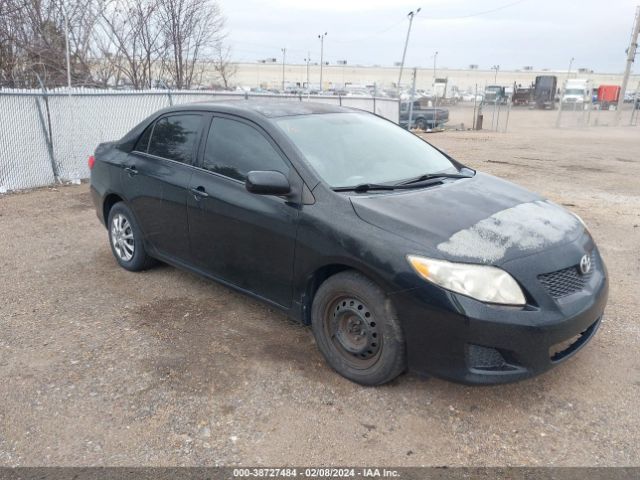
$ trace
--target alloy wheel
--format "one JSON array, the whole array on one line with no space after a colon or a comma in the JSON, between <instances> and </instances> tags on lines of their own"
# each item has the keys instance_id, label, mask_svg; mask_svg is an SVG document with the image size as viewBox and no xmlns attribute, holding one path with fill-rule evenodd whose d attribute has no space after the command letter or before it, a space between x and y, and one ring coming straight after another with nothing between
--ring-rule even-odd
<instances>
[{"instance_id":1,"label":"alloy wheel","mask_svg":"<svg viewBox=\"0 0 640 480\"><path fill-rule=\"evenodd\" d=\"M130 222L123 214L119 213L113 217L111 225L111 242L118 257L123 261L129 262L133 257L135 248L133 230Z\"/></svg>"}]
</instances>

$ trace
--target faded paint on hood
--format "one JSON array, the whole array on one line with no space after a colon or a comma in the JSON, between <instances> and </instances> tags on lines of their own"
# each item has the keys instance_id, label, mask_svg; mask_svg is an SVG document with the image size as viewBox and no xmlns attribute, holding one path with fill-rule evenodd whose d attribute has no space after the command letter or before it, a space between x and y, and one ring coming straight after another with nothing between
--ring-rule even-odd
<instances>
[{"instance_id":1,"label":"faded paint on hood","mask_svg":"<svg viewBox=\"0 0 640 480\"><path fill-rule=\"evenodd\" d=\"M490 264L498 264L574 240L582 233L583 227L576 217L563 208L511 183L489 175L479 173L471 179L454 180L435 187L376 195L352 196L351 201L356 214L365 221L424 246L424 254L457 261Z\"/></svg>"}]
</instances>

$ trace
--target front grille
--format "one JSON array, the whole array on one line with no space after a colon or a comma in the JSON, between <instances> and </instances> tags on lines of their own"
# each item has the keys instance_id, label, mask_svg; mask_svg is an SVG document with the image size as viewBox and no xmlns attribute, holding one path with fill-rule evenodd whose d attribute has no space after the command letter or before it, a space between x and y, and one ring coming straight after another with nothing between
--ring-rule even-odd
<instances>
[{"instance_id":1,"label":"front grille","mask_svg":"<svg viewBox=\"0 0 640 480\"><path fill-rule=\"evenodd\" d=\"M573 337L550 347L549 352L550 358L552 362L557 362L569 357L572 354L578 350L593 336L599 325L601 318L598 318L595 322L584 331Z\"/></svg>"},{"instance_id":2,"label":"front grille","mask_svg":"<svg viewBox=\"0 0 640 480\"><path fill-rule=\"evenodd\" d=\"M596 260L595 249L590 253L591 265L591 269L586 275L580 274L579 265L575 265L561 270L544 274L538 276L539 280L553 298L558 299L575 293L583 290L591 277L596 267Z\"/></svg>"}]
</instances>

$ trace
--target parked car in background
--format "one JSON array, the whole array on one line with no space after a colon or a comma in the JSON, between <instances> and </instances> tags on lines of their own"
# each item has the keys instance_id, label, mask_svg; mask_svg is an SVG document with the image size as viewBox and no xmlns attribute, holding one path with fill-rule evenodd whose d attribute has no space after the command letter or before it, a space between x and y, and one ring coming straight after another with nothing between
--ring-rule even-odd
<instances>
[{"instance_id":1,"label":"parked car in background","mask_svg":"<svg viewBox=\"0 0 640 480\"><path fill-rule=\"evenodd\" d=\"M318 347L331 367L350 380L369 386L388 382L407 369L470 384L494 384L520 380L539 374L571 357L593 337L600 325L608 295L608 274L594 241L583 222L564 208L511 183L470 169L394 123L369 113L325 104L236 100L174 106L154 113L118 141L101 144L89 160L91 193L98 217L107 229L107 238L116 262L124 269L139 272L159 260L214 280L263 301L311 327ZM243 349L242 342L230 343L228 348ZM236 326L242 333L241 315Z\"/></svg>"},{"instance_id":2,"label":"parked car in background","mask_svg":"<svg viewBox=\"0 0 640 480\"><path fill-rule=\"evenodd\" d=\"M484 98L482 94L480 93L476 94L472 93L465 93L461 97L464 102L474 102L474 101L478 102L482 102L483 98Z\"/></svg>"},{"instance_id":3,"label":"parked car in background","mask_svg":"<svg viewBox=\"0 0 640 480\"><path fill-rule=\"evenodd\" d=\"M411 127L420 130L434 129L442 126L449 121L449 110L445 108L428 106L429 100L418 100L413 102L413 108L411 112ZM407 128L409 123L409 116L410 110L409 108L410 102L402 102L400 110L399 122L402 127Z\"/></svg>"}]
</instances>

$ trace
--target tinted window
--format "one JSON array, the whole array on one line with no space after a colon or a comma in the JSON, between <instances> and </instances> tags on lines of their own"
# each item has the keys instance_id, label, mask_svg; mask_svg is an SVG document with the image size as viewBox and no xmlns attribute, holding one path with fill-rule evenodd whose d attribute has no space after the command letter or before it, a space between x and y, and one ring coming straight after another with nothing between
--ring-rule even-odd
<instances>
[{"instance_id":1,"label":"tinted window","mask_svg":"<svg viewBox=\"0 0 640 480\"><path fill-rule=\"evenodd\" d=\"M273 147L259 131L250 126L240 122L223 118L214 118L212 122L208 136L203 163L203 168L239 180L244 181L248 172L254 170L275 170L286 174L288 170L286 163Z\"/></svg>"},{"instance_id":2,"label":"tinted window","mask_svg":"<svg viewBox=\"0 0 640 480\"><path fill-rule=\"evenodd\" d=\"M157 121L154 128L149 146L148 153L154 155L184 163L191 164L193 158L195 141L200 131L201 125L201 116L197 115L173 115L168 117L164 117Z\"/></svg>"},{"instance_id":3,"label":"tinted window","mask_svg":"<svg viewBox=\"0 0 640 480\"><path fill-rule=\"evenodd\" d=\"M135 150L141 152L147 152L149 141L153 128L153 124L152 124L146 128L142 135L138 140L134 149Z\"/></svg>"}]
</instances>

